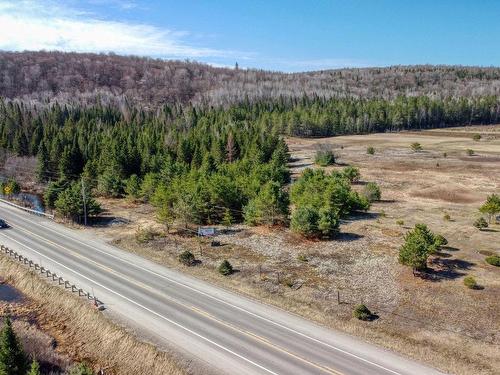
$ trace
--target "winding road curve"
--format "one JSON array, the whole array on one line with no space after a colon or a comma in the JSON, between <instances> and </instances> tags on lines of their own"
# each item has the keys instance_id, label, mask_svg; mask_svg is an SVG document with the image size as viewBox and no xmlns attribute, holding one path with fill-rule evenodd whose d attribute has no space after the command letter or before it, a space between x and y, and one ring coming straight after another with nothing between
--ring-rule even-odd
<instances>
[{"instance_id":1,"label":"winding road curve","mask_svg":"<svg viewBox=\"0 0 500 375\"><path fill-rule=\"evenodd\" d=\"M367 375L439 375L438 371L347 335L320 326L291 314L214 286L121 250L83 232L68 229L49 220L29 214L0 202L0 215L12 228L0 230L0 242L87 290L93 290L96 296L106 304L106 313L162 345L173 347L195 358L215 373L248 374L281 374L285 375L306 374Z\"/></svg>"}]
</instances>

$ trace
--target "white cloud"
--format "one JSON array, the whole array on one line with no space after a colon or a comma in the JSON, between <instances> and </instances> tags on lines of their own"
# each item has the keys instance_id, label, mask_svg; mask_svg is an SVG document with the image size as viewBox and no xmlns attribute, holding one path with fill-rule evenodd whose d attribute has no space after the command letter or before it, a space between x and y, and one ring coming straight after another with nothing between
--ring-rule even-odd
<instances>
[{"instance_id":1,"label":"white cloud","mask_svg":"<svg viewBox=\"0 0 500 375\"><path fill-rule=\"evenodd\" d=\"M146 24L130 23L118 21L112 21L100 19L93 14L64 6L55 1L0 1L0 49L7 50L54 50L84 52L112 52L123 54L145 55L158 57L189 58L218 57L231 56L233 52L194 46L181 39L189 34L185 32L169 30ZM123 2L125 7L133 6L134 2Z\"/></svg>"}]
</instances>

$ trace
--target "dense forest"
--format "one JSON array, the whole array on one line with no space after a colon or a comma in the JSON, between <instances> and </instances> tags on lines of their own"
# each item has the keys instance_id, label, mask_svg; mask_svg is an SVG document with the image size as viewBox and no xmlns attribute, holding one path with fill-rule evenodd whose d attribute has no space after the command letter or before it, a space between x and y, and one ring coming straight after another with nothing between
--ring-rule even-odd
<instances>
[{"instance_id":1,"label":"dense forest","mask_svg":"<svg viewBox=\"0 0 500 375\"><path fill-rule=\"evenodd\" d=\"M350 187L358 172L349 167L341 173L306 172L289 188L288 151L282 135L305 136L322 136L422 129L461 125L498 123L500 115L500 68L436 67L428 66L338 70L291 74L250 70L216 68L197 63L106 55L46 52L0 53L0 140L0 151L20 157L37 157L36 171L30 171L45 188L44 204L64 216L80 222L84 208L91 217L101 211L93 196L122 197L149 202L156 207L158 219L168 227L175 221L190 224L245 222L249 224L290 224L292 229L306 236L329 237L337 232L342 219L355 211L367 210L373 200L380 199L380 189L373 183L360 194ZM19 191L15 181L4 181L0 187L4 195Z\"/></svg>"},{"instance_id":2,"label":"dense forest","mask_svg":"<svg viewBox=\"0 0 500 375\"><path fill-rule=\"evenodd\" d=\"M57 105L40 109L13 102L0 102L0 146L20 156L36 156L38 161L36 173L39 182L48 184L44 196L46 206L54 209L61 215L78 221L82 218L84 205L90 215L97 215L101 209L92 196L122 197L149 202L156 206L158 219L169 227L174 221L189 224L221 223L244 221L250 224L288 224L290 198L285 186L289 181L288 150L278 128L269 127L268 122L252 120L252 113L259 117L259 112L253 105L226 110L198 110L193 107L167 106L154 114L135 110L126 118L117 108L100 106L76 109ZM330 236L335 234L342 218L357 210L367 210L371 204L368 198L353 191L347 174L337 174L332 176L316 175L313 180L304 174L302 185L307 191L291 195L292 205L302 208L291 215L298 231L305 235ZM15 184L8 182L2 185L4 193L14 190ZM311 181L320 183L323 188L313 193Z\"/></svg>"},{"instance_id":3,"label":"dense forest","mask_svg":"<svg viewBox=\"0 0 500 375\"><path fill-rule=\"evenodd\" d=\"M135 57L126 57L109 54L89 54L54 52L0 52L0 96L11 99L16 98L35 103L54 102L80 104L114 104L120 106L133 106L140 105L148 109L155 109L163 105L176 103L209 106L227 106L245 101L252 102L271 99L311 97L316 96L320 98L378 98L392 100L399 96L429 96L433 98L460 97L468 98L500 94L500 69L456 66L397 66L385 68L343 69L290 74L257 70L218 68L194 62L174 61Z\"/></svg>"}]
</instances>

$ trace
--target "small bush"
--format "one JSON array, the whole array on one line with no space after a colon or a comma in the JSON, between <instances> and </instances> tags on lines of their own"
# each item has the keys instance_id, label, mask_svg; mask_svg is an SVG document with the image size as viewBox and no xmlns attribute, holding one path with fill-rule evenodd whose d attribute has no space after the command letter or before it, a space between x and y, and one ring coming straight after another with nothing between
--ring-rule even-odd
<instances>
[{"instance_id":1,"label":"small bush","mask_svg":"<svg viewBox=\"0 0 500 375\"><path fill-rule=\"evenodd\" d=\"M443 216L443 220L447 221L451 221L451 216L448 214L444 214Z\"/></svg>"},{"instance_id":2,"label":"small bush","mask_svg":"<svg viewBox=\"0 0 500 375\"><path fill-rule=\"evenodd\" d=\"M381 198L381 191L379 187L376 183L372 182L370 182L364 187L363 192L363 194L369 202L379 201Z\"/></svg>"},{"instance_id":3,"label":"small bush","mask_svg":"<svg viewBox=\"0 0 500 375\"><path fill-rule=\"evenodd\" d=\"M372 155L374 155L376 151L374 147L370 146L368 147L367 148L367 154Z\"/></svg>"},{"instance_id":4,"label":"small bush","mask_svg":"<svg viewBox=\"0 0 500 375\"><path fill-rule=\"evenodd\" d=\"M302 262L308 262L308 259L306 255L304 254L299 254L297 257L298 260Z\"/></svg>"},{"instance_id":5,"label":"small bush","mask_svg":"<svg viewBox=\"0 0 500 375\"><path fill-rule=\"evenodd\" d=\"M83 363L79 363L71 368L69 372L69 375L93 375L94 372L93 371L87 364Z\"/></svg>"},{"instance_id":6,"label":"small bush","mask_svg":"<svg viewBox=\"0 0 500 375\"><path fill-rule=\"evenodd\" d=\"M467 149L466 151L466 155L471 156L472 156L476 153L473 152L475 151L471 149Z\"/></svg>"},{"instance_id":7,"label":"small bush","mask_svg":"<svg viewBox=\"0 0 500 375\"><path fill-rule=\"evenodd\" d=\"M449 155L445 152L443 154L444 159L445 158Z\"/></svg>"},{"instance_id":8,"label":"small bush","mask_svg":"<svg viewBox=\"0 0 500 375\"><path fill-rule=\"evenodd\" d=\"M233 272L233 268L229 261L228 260L224 260L219 266L218 268L218 272L222 275L227 276L232 274Z\"/></svg>"},{"instance_id":9,"label":"small bush","mask_svg":"<svg viewBox=\"0 0 500 375\"><path fill-rule=\"evenodd\" d=\"M468 276L464 278L463 282L466 287L470 289L477 289L478 285L474 277L470 276Z\"/></svg>"},{"instance_id":10,"label":"small bush","mask_svg":"<svg viewBox=\"0 0 500 375\"><path fill-rule=\"evenodd\" d=\"M397 225L402 226L405 224L404 220L400 220L402 219L396 221L396 223Z\"/></svg>"},{"instance_id":11,"label":"small bush","mask_svg":"<svg viewBox=\"0 0 500 375\"><path fill-rule=\"evenodd\" d=\"M331 165L335 164L335 156L332 150L318 150L316 153L314 161L317 165L325 167Z\"/></svg>"},{"instance_id":12,"label":"small bush","mask_svg":"<svg viewBox=\"0 0 500 375\"><path fill-rule=\"evenodd\" d=\"M190 251L186 250L181 253L178 258L180 263L181 263L187 266L191 266L196 263L194 262L196 261L195 257Z\"/></svg>"},{"instance_id":13,"label":"small bush","mask_svg":"<svg viewBox=\"0 0 500 375\"><path fill-rule=\"evenodd\" d=\"M500 256L496 255L493 255L486 257L485 260L488 264L495 266L500 267Z\"/></svg>"},{"instance_id":14,"label":"small bush","mask_svg":"<svg viewBox=\"0 0 500 375\"><path fill-rule=\"evenodd\" d=\"M358 168L351 166L346 166L342 171L342 175L352 183L355 182L359 181L360 177L361 176Z\"/></svg>"},{"instance_id":15,"label":"small bush","mask_svg":"<svg viewBox=\"0 0 500 375\"><path fill-rule=\"evenodd\" d=\"M482 216L475 221L473 225L480 230L484 229L488 227L488 223Z\"/></svg>"},{"instance_id":16,"label":"small bush","mask_svg":"<svg viewBox=\"0 0 500 375\"><path fill-rule=\"evenodd\" d=\"M138 243L146 243L154 239L157 234L156 232L151 229L148 228L144 229L140 227L138 227L135 234L135 238Z\"/></svg>"},{"instance_id":17,"label":"small bush","mask_svg":"<svg viewBox=\"0 0 500 375\"><path fill-rule=\"evenodd\" d=\"M477 133L475 133L474 135L473 133L472 139L475 141L479 141L481 139L481 135Z\"/></svg>"},{"instance_id":18,"label":"small bush","mask_svg":"<svg viewBox=\"0 0 500 375\"><path fill-rule=\"evenodd\" d=\"M417 152L422 151L423 148L422 147L420 143L416 142L415 142L410 145L410 146L412 150L412 151Z\"/></svg>"},{"instance_id":19,"label":"small bush","mask_svg":"<svg viewBox=\"0 0 500 375\"><path fill-rule=\"evenodd\" d=\"M363 304L359 304L354 308L353 315L354 317L360 320L367 321L371 320L373 317L373 315L369 309Z\"/></svg>"},{"instance_id":20,"label":"small bush","mask_svg":"<svg viewBox=\"0 0 500 375\"><path fill-rule=\"evenodd\" d=\"M443 236L439 234L438 234L434 236L434 243L437 249L438 249L443 246L446 246L448 243L447 239Z\"/></svg>"}]
</instances>

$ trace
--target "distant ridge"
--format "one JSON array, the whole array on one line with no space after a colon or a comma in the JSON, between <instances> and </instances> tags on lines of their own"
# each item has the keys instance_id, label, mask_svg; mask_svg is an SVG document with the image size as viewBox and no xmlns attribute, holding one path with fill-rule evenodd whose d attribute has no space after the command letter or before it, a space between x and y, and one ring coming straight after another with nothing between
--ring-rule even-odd
<instances>
[{"instance_id":1,"label":"distant ridge","mask_svg":"<svg viewBox=\"0 0 500 375\"><path fill-rule=\"evenodd\" d=\"M423 65L328 70L300 73L285 73L255 70L221 68L195 62L165 60L109 54L43 52L0 52L0 96L35 103L47 103L55 101L63 103L93 104L97 102L146 106L153 109L166 103L199 104L218 106L225 106L245 100L276 99L280 97L299 98L305 95L322 97L347 96L362 98L378 97L388 99L401 95L426 95L442 97L451 96L470 97L500 94L500 68L491 67L439 66Z\"/></svg>"}]
</instances>

